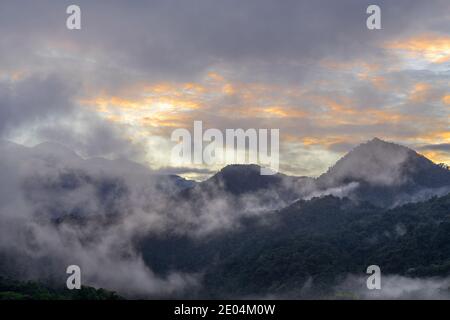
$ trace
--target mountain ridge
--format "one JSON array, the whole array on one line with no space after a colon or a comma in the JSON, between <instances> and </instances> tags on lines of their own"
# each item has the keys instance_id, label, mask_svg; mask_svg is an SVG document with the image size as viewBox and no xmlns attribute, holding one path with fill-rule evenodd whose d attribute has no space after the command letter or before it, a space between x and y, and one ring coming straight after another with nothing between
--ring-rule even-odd
<instances>
[{"instance_id":1,"label":"mountain ridge","mask_svg":"<svg viewBox=\"0 0 450 320\"><path fill-rule=\"evenodd\" d=\"M427 199L434 195L443 195L450 192L450 170L433 162L410 148L395 143L383 141L377 137L357 146L342 157L331 167L317 178L291 176L280 173L270 176L259 175L260 166L253 164L235 164L226 166L208 179L197 184L196 188L187 191L184 195L192 193L202 193L212 197L217 190L237 196L265 191L274 191L276 195L288 202L300 198L310 198L330 194L340 196L348 196L354 200L367 201L378 206L390 207L417 200L422 201Z\"/></svg>"}]
</instances>

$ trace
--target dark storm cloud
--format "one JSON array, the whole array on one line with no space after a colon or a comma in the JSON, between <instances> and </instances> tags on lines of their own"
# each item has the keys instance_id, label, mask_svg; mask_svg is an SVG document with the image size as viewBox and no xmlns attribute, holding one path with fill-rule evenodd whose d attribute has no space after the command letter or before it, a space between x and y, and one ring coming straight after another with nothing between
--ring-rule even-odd
<instances>
[{"instance_id":1,"label":"dark storm cloud","mask_svg":"<svg viewBox=\"0 0 450 320\"><path fill-rule=\"evenodd\" d=\"M425 145L419 148L419 150L434 150L439 151L450 152L450 143L443 143L441 144L435 144Z\"/></svg>"},{"instance_id":2,"label":"dark storm cloud","mask_svg":"<svg viewBox=\"0 0 450 320\"><path fill-rule=\"evenodd\" d=\"M277 1L273 0L229 1L209 1L203 0L181 1L164 1L78 1L82 11L82 30L70 31L65 28L66 8L72 1L40 1L38 5L31 1L3 1L0 5L0 50L2 58L0 68L9 70L24 69L32 73L38 70L58 72L63 83L78 78L86 91L95 93L105 90L117 94L122 87L141 81L187 80L194 81L210 69L231 70L230 80L294 83L320 78L329 71L318 66L325 59L345 61L361 58L366 61L386 63L387 56L379 44L396 37L436 29L445 18L442 14L449 6L448 1L438 0L426 3L422 1L376 1L382 9L383 29L376 32L368 31L365 24L367 7L372 1ZM370 84L360 83L349 90L357 108L378 107L392 102L393 96L375 90ZM343 83L354 83L355 79L346 78L341 75ZM402 76L398 83L412 81ZM234 101L222 101L226 105L232 105ZM48 88L51 95L59 91ZM26 112L19 108L17 113ZM334 92L323 92L329 95Z\"/></svg>"},{"instance_id":3,"label":"dark storm cloud","mask_svg":"<svg viewBox=\"0 0 450 320\"><path fill-rule=\"evenodd\" d=\"M303 77L309 71L308 64L327 57L338 59L351 59L363 54L367 58L376 58L383 54L376 44L399 34L420 30L432 21L438 21L439 13L449 5L444 1L433 1L433 5L420 1L378 1L383 13L383 31L370 33L365 26L366 10L371 1L278 1L271 0L253 1L208 1L204 0L182 1L164 1L77 1L82 10L82 31L71 32L65 29L65 9L69 2L44 1L30 10L19 1L3 2L1 6L1 21L2 33L20 37L27 42L38 42L46 38L69 42L76 47L82 47L86 55L100 49L110 64L132 69L147 77L180 78L192 78L212 66L226 67L232 65L246 65L241 77L271 77L274 81L286 78L294 79Z\"/></svg>"},{"instance_id":4,"label":"dark storm cloud","mask_svg":"<svg viewBox=\"0 0 450 320\"><path fill-rule=\"evenodd\" d=\"M129 94L137 84L185 81L205 84L205 72L216 71L228 82L241 88L247 83L279 84L293 92L314 88L315 93L334 99L336 95L347 96L352 103L349 107L359 112L355 118L364 118L364 109L397 109L406 114L436 113L442 119L441 109L410 103L398 106L402 95L417 81L424 79L437 81L437 73L430 71L387 71L401 59L384 47L385 42L423 33L445 32L449 2L444 0L424 2L419 0L377 1L382 10L382 30L370 31L366 28L366 7L374 1L347 0L343 1L250 0L246 1L168 0L162 1L76 1L82 12L82 30L72 31L66 29L66 7L74 1L10 1L0 3L0 75L24 70L29 74L58 74L61 83L78 82L78 99L116 96L123 98L144 93L138 89ZM274 86L264 98L248 102L237 94L206 101L198 110L189 112L189 121L195 117L211 123L215 128L254 127L278 127L286 134L294 136L361 136L368 139L383 133L397 140L422 134L429 129L425 124L398 123L386 122L386 118L380 118L381 123L337 122L324 124L322 116L326 114L326 107L315 101L304 101L301 95L290 96L284 91L278 93ZM139 123L127 123L122 126L95 119L83 121L83 132L75 130L66 122L46 123L36 132L36 137L61 142L87 155L113 155L133 154L136 149L127 145L128 138L126 125L139 127ZM314 119L283 118L278 119L243 116L228 118L219 112L225 108L247 108L249 104L269 106L282 100L292 110L306 111L318 116ZM379 65L378 75L386 79L387 92L375 86L369 81L359 79L353 70L329 69L322 64L327 60L338 63L361 61ZM67 103L59 108L43 107L40 114L26 108L14 108L15 115L2 118L0 128L14 127L28 123L25 119L46 119L71 108L69 98ZM43 89L48 98L62 91L54 88ZM441 88L436 88L436 97L443 92ZM331 120L338 120L339 114L333 114ZM286 162L297 161L287 156ZM449 76L441 72L444 81ZM327 84L315 84L324 79Z\"/></svg>"},{"instance_id":5,"label":"dark storm cloud","mask_svg":"<svg viewBox=\"0 0 450 320\"><path fill-rule=\"evenodd\" d=\"M54 74L49 76L33 76L13 83L6 81L0 83L0 133L8 129L12 129L25 123L30 123L46 119L71 112L73 109L73 105L71 99L75 91L73 86Z\"/></svg>"},{"instance_id":6,"label":"dark storm cloud","mask_svg":"<svg viewBox=\"0 0 450 320\"><path fill-rule=\"evenodd\" d=\"M419 15L421 23L436 17L435 13L445 5L445 1L438 1L434 6L418 1L379 1L384 13L384 30L378 33L368 31L365 25L365 11L371 1L267 1L212 1L198 0L196 1L160 1L140 2L132 6L119 1L109 6L97 2L91 6L86 3L86 37L98 40L112 53L123 54L122 50L127 50L122 60L128 65L147 72L190 76L212 65L244 64L248 66L259 65L269 63L268 69L277 72L279 76L289 75L293 66L299 71L304 71L302 65L328 57L351 59L362 54L367 58L375 58L382 53L377 48L377 44L403 32L407 33L412 26L416 32L421 27L414 18ZM246 70L246 77L252 77L252 70Z\"/></svg>"}]
</instances>

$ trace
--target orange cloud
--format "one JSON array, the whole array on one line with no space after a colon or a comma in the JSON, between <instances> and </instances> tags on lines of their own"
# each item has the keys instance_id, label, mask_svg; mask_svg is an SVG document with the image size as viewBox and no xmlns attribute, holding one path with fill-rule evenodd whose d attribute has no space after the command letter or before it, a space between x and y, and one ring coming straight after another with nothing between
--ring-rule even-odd
<instances>
[{"instance_id":1,"label":"orange cloud","mask_svg":"<svg viewBox=\"0 0 450 320\"><path fill-rule=\"evenodd\" d=\"M218 73L216 72L209 72L207 76L209 76L207 77L214 81L221 82L225 81L224 77Z\"/></svg>"},{"instance_id":2,"label":"orange cloud","mask_svg":"<svg viewBox=\"0 0 450 320\"><path fill-rule=\"evenodd\" d=\"M429 84L425 83L416 83L410 95L409 100L416 103L423 102L427 100L427 98L429 91L431 87Z\"/></svg>"},{"instance_id":3,"label":"orange cloud","mask_svg":"<svg viewBox=\"0 0 450 320\"><path fill-rule=\"evenodd\" d=\"M188 115L174 114L163 114L162 113L155 115L151 116L147 116L140 119L140 124L145 127L149 126L153 127L157 129L163 129L167 127L176 128L184 127L188 122L194 121Z\"/></svg>"},{"instance_id":4,"label":"orange cloud","mask_svg":"<svg viewBox=\"0 0 450 320\"><path fill-rule=\"evenodd\" d=\"M326 137L309 136L307 137L301 137L300 140L304 145L310 146L315 145L322 146L326 148L328 148L332 145L338 143L349 142L347 141L349 140L344 137L334 137L336 136Z\"/></svg>"},{"instance_id":5,"label":"orange cloud","mask_svg":"<svg viewBox=\"0 0 450 320\"><path fill-rule=\"evenodd\" d=\"M438 131L432 132L432 133L425 136L429 141L431 143L446 143L450 142L450 132L447 126L447 130L445 131ZM448 121L447 124L448 125Z\"/></svg>"},{"instance_id":6,"label":"orange cloud","mask_svg":"<svg viewBox=\"0 0 450 320\"><path fill-rule=\"evenodd\" d=\"M421 154L425 156L427 158L431 160L436 163L443 163L450 164L450 156L448 153L440 151L422 151Z\"/></svg>"},{"instance_id":7,"label":"orange cloud","mask_svg":"<svg viewBox=\"0 0 450 320\"><path fill-rule=\"evenodd\" d=\"M283 118L288 118L286 117L292 118L296 118L305 117L309 114L307 112L293 108L283 107L278 106L275 106L271 107L261 109L264 113L268 113L271 117L272 116Z\"/></svg>"},{"instance_id":8,"label":"orange cloud","mask_svg":"<svg viewBox=\"0 0 450 320\"><path fill-rule=\"evenodd\" d=\"M449 95L445 95L442 99L442 102L447 105L450 105L450 94L447 94Z\"/></svg>"},{"instance_id":9,"label":"orange cloud","mask_svg":"<svg viewBox=\"0 0 450 320\"><path fill-rule=\"evenodd\" d=\"M317 83L312 83L302 88L276 85L269 83L243 83L232 81L217 73L209 73L199 82L135 84L112 94L104 93L92 96L79 102L90 107L108 120L126 125L129 130L128 135L133 138L147 140L154 136L169 138L173 128L191 128L193 121L199 119L214 126L215 122L222 120L234 123L229 119L239 119L246 125L256 127L262 124L270 123L279 127L282 141L305 146L309 146L313 149L328 149L335 143L349 143L353 144L372 137L354 136L353 132L345 132L346 126L351 127L355 125L372 126L376 130L377 125L387 123L396 125L418 127L429 136L420 133L416 135L407 133L395 140L412 142L441 143L450 139L444 121L432 116L428 117L421 117L402 113L395 109L384 106L373 108L358 105L357 101L349 98L345 92L336 93L332 96L317 94L314 88ZM385 78L377 73L377 65L359 63L354 66L338 66L347 68L361 79L372 82L374 86L387 89ZM408 99L424 100L431 87L425 82L416 84L409 93ZM301 123L306 123L316 128L314 136L309 132L302 132ZM388 139L399 133L379 132L378 135ZM429 154L433 160L442 159L443 155ZM450 96L446 95L441 99L447 105L450 101ZM233 95L233 99L229 99L229 95Z\"/></svg>"},{"instance_id":10,"label":"orange cloud","mask_svg":"<svg viewBox=\"0 0 450 320\"><path fill-rule=\"evenodd\" d=\"M435 63L442 63L450 60L450 36L444 35L426 34L406 39L388 42L386 48L400 51L405 53L412 57L425 59L427 61Z\"/></svg>"},{"instance_id":11,"label":"orange cloud","mask_svg":"<svg viewBox=\"0 0 450 320\"><path fill-rule=\"evenodd\" d=\"M345 72L354 74L359 80L366 81L370 82L375 87L380 90L384 90L388 89L386 82L386 78L384 76L380 75L380 71L385 71L386 68L381 69L380 65L376 63L371 63L361 60L356 60L345 62L338 61L327 59L320 61L321 66L332 71L338 72L340 73ZM318 84L321 86L329 86L333 84L327 83L324 79Z\"/></svg>"},{"instance_id":12,"label":"orange cloud","mask_svg":"<svg viewBox=\"0 0 450 320\"><path fill-rule=\"evenodd\" d=\"M232 84L227 83L229 84L224 85L222 90L224 94L231 95L235 94L236 91Z\"/></svg>"},{"instance_id":13,"label":"orange cloud","mask_svg":"<svg viewBox=\"0 0 450 320\"><path fill-rule=\"evenodd\" d=\"M388 87L386 83L386 79L384 77L380 76L374 76L369 79L376 88L380 90L386 90Z\"/></svg>"},{"instance_id":14,"label":"orange cloud","mask_svg":"<svg viewBox=\"0 0 450 320\"><path fill-rule=\"evenodd\" d=\"M355 124L362 125L374 125L382 123L399 123L403 121L413 121L414 116L410 115L406 115L392 110L379 109L375 108L361 108L353 101L345 96L335 97L334 98L319 96L310 97L315 104L326 107L325 110L318 108L318 112L313 115L312 117L318 125L325 127L329 126L344 125L351 125Z\"/></svg>"}]
</instances>

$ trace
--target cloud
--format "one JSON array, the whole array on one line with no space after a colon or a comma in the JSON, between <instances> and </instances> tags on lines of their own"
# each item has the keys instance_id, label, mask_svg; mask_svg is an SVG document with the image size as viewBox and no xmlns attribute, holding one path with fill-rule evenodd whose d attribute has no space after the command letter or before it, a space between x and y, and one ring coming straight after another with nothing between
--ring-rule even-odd
<instances>
[{"instance_id":1,"label":"cloud","mask_svg":"<svg viewBox=\"0 0 450 320\"><path fill-rule=\"evenodd\" d=\"M433 160L434 162L439 163L448 163L450 158L450 144L448 143L440 143L436 144L429 144L418 147L418 150L428 158Z\"/></svg>"},{"instance_id":2,"label":"cloud","mask_svg":"<svg viewBox=\"0 0 450 320\"><path fill-rule=\"evenodd\" d=\"M393 41L387 44L388 48L401 51L402 52L413 57L418 57L434 63L443 63L450 60L450 37L444 35L432 34L427 35L420 35L412 38L401 40Z\"/></svg>"},{"instance_id":3,"label":"cloud","mask_svg":"<svg viewBox=\"0 0 450 320\"><path fill-rule=\"evenodd\" d=\"M250 192L240 196L234 196L224 190L221 184L210 184L201 190L194 187L190 196L184 197L178 180L125 159L109 160L98 158L85 159L63 145L47 142L31 148L1 140L0 150L5 156L0 159L0 174L3 178L0 184L0 256L0 273L13 274L16 278L48 280L59 285L65 284L65 270L68 265L75 264L81 267L84 284L118 291L132 297L173 297L201 286L201 274L174 270L164 275L153 272L143 260L138 245L144 237L174 234L203 239L207 236L240 228L243 217L262 217L289 203L286 192L273 189ZM298 190L297 185L287 178L282 181L281 190Z\"/></svg>"},{"instance_id":4,"label":"cloud","mask_svg":"<svg viewBox=\"0 0 450 320\"><path fill-rule=\"evenodd\" d=\"M353 182L349 183L349 184L337 187L329 188L325 190L322 190L314 191L303 199L308 200L309 200L316 197L321 197L330 195L341 198L345 197L349 197L353 191L359 187L359 183L355 182Z\"/></svg>"},{"instance_id":5,"label":"cloud","mask_svg":"<svg viewBox=\"0 0 450 320\"><path fill-rule=\"evenodd\" d=\"M437 144L425 145L421 147L420 146L420 150L434 150L441 151L450 152L450 143L444 143L440 144Z\"/></svg>"},{"instance_id":6,"label":"cloud","mask_svg":"<svg viewBox=\"0 0 450 320\"><path fill-rule=\"evenodd\" d=\"M144 234L174 232L200 237L216 232L238 228L241 217L252 217L287 203L277 191L257 192L240 197L226 196L220 188L198 194L194 204L184 200L170 206L172 192L179 192L179 185L157 174L176 173L204 178L217 168L203 167L168 167L170 152L170 132L175 128L191 128L194 120L202 120L208 128L281 128L281 168L292 174L319 175L351 146L376 135L420 146L431 157L448 162L448 69L448 0L421 1L417 0L381 1L383 28L380 32L368 31L365 25L367 1L346 0L342 1L253 0L249 1L166 0L162 1L78 1L82 11L82 30L69 32L65 26L67 1L42 0L38 3L21 0L0 2L0 135L30 146L45 141L58 142L29 149L1 142L0 177L0 249L11 263L9 271L28 277L64 276L66 264L79 263L89 284L145 295L172 295L199 286L202 276L177 272L164 276L155 273L145 265L133 246L135 240ZM376 158L357 172L353 161L338 171L384 185L396 183L402 178L397 169L405 159L403 152L384 161L395 169L380 172ZM344 195L356 188L356 184L339 183L337 187L316 194ZM298 189L301 197L315 189L309 185ZM427 198L429 190L414 196ZM84 225L79 224L79 217L89 221ZM129 158L156 170L136 164Z\"/></svg>"},{"instance_id":7,"label":"cloud","mask_svg":"<svg viewBox=\"0 0 450 320\"><path fill-rule=\"evenodd\" d=\"M34 139L38 141L53 141L65 145L86 157L100 157L132 159L145 162L145 149L140 142L133 142L126 136L127 129L119 124L109 122L95 114L91 114L87 112L77 112L72 114L71 119L62 118L49 123L45 123L33 130Z\"/></svg>"},{"instance_id":8,"label":"cloud","mask_svg":"<svg viewBox=\"0 0 450 320\"><path fill-rule=\"evenodd\" d=\"M3 134L6 130L14 129L14 127L28 124L30 125L36 122L51 119L58 116L69 113L73 110L74 106L71 101L76 89L74 85L64 80L59 75L35 75L16 81L0 81L0 95L2 98L0 102L0 130Z\"/></svg>"},{"instance_id":9,"label":"cloud","mask_svg":"<svg viewBox=\"0 0 450 320\"><path fill-rule=\"evenodd\" d=\"M53 139L87 155L123 156L127 153L131 158L158 168L167 165L169 152L168 139L173 128L190 127L194 120L203 120L208 126L218 128L252 128L271 127L280 128L282 136L323 139L330 136L350 145L383 134L386 138L407 143L417 141L433 128L446 129L445 97L448 73L433 66L418 66L416 57L405 62L401 49L427 55L436 51L445 53L448 1L436 0L426 4L420 1L381 1L383 28L381 32L369 32L365 26L367 1L286 1L282 5L273 0L215 3L199 0L190 3L173 0L169 1L136 1L131 5L122 1L103 2L79 1L82 12L82 29L73 33L65 28L66 2L43 1L31 11L22 9L32 3L25 1L4 1L0 6L0 54L0 73L5 98L0 128L9 131L8 138L20 142ZM317 144L314 153L321 149L323 159L333 159L342 154L339 149ZM85 113L84 125L75 130L66 124L74 117L70 110ZM303 154L290 152L282 155L283 167L304 167L292 164ZM413 95L412 89L416 83L427 83L428 87L421 95ZM332 161L324 161L307 174L316 174L331 165ZM59 120L54 124L53 118L65 117L65 125ZM311 152L298 143L298 151ZM33 119L39 129L26 124ZM423 143L446 143L441 139ZM27 97L17 98L16 91ZM40 95L31 88L39 88ZM33 102L40 105L32 109ZM75 141L79 134L82 141Z\"/></svg>"},{"instance_id":10,"label":"cloud","mask_svg":"<svg viewBox=\"0 0 450 320\"><path fill-rule=\"evenodd\" d=\"M0 94L3 98L0 102L0 136L26 143L30 145L45 141L51 141L63 144L86 156L103 156L115 158L120 157L139 160L143 160L145 152L138 142L132 142L127 135L125 126L108 121L86 108L80 108L75 98L82 90L82 81L76 77L71 78L65 73L32 73L21 75L16 78L0 79Z\"/></svg>"},{"instance_id":11,"label":"cloud","mask_svg":"<svg viewBox=\"0 0 450 320\"><path fill-rule=\"evenodd\" d=\"M48 279L62 287L65 282L65 268L71 264L80 265L84 284L107 288L132 296L151 297L171 296L190 288L195 288L199 283L199 275L173 271L165 276L156 275L143 261L141 256L133 245L135 240L152 229L157 229L161 218L145 209L145 205L165 195L173 186L163 178L157 179L148 170L136 164L98 159L84 160L65 147L47 143L30 149L11 143L1 142L1 150L5 155L0 162L1 183L0 226L0 255L4 258L0 264L1 273L14 274L17 278Z\"/></svg>"},{"instance_id":12,"label":"cloud","mask_svg":"<svg viewBox=\"0 0 450 320\"><path fill-rule=\"evenodd\" d=\"M423 300L448 300L450 297L450 278L411 278L399 275L386 275L381 277L381 290L371 290L367 289L366 282L367 278L354 276L348 276L346 280L340 285L336 289L340 296L345 296L357 299L387 299L391 300L393 299L402 300L406 299Z\"/></svg>"},{"instance_id":13,"label":"cloud","mask_svg":"<svg viewBox=\"0 0 450 320\"><path fill-rule=\"evenodd\" d=\"M258 74L241 73L244 79L269 78L275 73L291 80L299 80L312 71L307 64L327 57L351 59L358 56L377 57L383 52L377 48L378 44L402 34L409 34L412 26L419 31L426 28L440 29L438 23L446 17L442 14L449 5L444 1L436 0L427 5L419 1L379 1L384 14L384 28L390 32L370 33L365 26L366 9L370 2L349 0L338 3L331 1L288 1L281 5L275 0L251 1L244 2L235 0L215 4L204 0L195 0L192 4L181 1L136 1L132 6L119 0L108 3L85 1L78 1L83 13L82 28L78 33L66 31L64 21L67 3L61 2L44 1L31 13L23 9L24 2L2 2L2 31L13 36L5 38L5 42L20 36L25 41L21 47L39 47L45 44L60 49L52 51L56 56L73 62L82 61L84 57L94 56L97 65L113 68L118 65L127 70L132 70L151 78L177 80L195 79L213 66L217 68L241 65L252 66L251 70ZM8 59L12 52L5 47ZM14 21L23 21L18 27ZM118 78L110 80L122 82Z\"/></svg>"}]
</instances>

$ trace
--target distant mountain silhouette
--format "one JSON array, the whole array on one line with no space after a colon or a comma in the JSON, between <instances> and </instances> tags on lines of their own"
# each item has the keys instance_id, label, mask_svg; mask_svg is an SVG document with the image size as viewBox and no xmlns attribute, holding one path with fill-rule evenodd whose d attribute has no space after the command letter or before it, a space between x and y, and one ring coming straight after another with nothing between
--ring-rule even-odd
<instances>
[{"instance_id":1,"label":"distant mountain silhouette","mask_svg":"<svg viewBox=\"0 0 450 320\"><path fill-rule=\"evenodd\" d=\"M96 245L97 235L118 236L107 257L123 246L132 247L132 253L140 256L156 275L168 277L173 270L202 275L202 285L197 292L189 292L187 297L226 298L282 296L292 294L296 297L335 297L335 288L350 274L366 276L365 269L370 264L380 264L384 274L412 277L447 277L450 273L449 240L450 172L447 167L436 164L409 148L377 139L373 139L354 148L319 178L294 177L279 173L271 176L262 176L258 165L228 165L204 182L195 183L174 175L162 175L129 160L84 159L63 146L48 143L29 148L0 140L2 178L7 182L0 193L0 202L7 204L18 195L19 210L27 203L25 212L38 229L44 222L43 231L74 230L68 235L77 235L77 243L86 243L83 252ZM38 260L34 255L28 255L28 245L5 246L0 252L0 273L19 280L29 265L42 267L53 273L47 261L59 258L60 250L50 250ZM4 226L20 211L12 210ZM29 230L25 227L16 229L26 234ZM94 250L90 260L102 251ZM126 224L126 229L116 228ZM41 250L49 247L44 243Z\"/></svg>"},{"instance_id":2,"label":"distant mountain silhouette","mask_svg":"<svg viewBox=\"0 0 450 320\"><path fill-rule=\"evenodd\" d=\"M340 197L349 197L355 200L367 201L378 206L387 207L399 205L409 202L423 201L435 195L440 196L450 193L450 172L446 167L436 164L409 148L375 138L356 147L344 156L325 173L316 179L305 177L294 177L279 173L269 176L260 175L260 166L254 164L246 165L228 165L208 179L200 183L195 187L183 191L182 196L186 198L214 198L221 197L225 194L237 197L252 194L265 198L264 202L282 201L284 205L300 198L306 199L328 195L334 195Z\"/></svg>"},{"instance_id":3,"label":"distant mountain silhouette","mask_svg":"<svg viewBox=\"0 0 450 320\"><path fill-rule=\"evenodd\" d=\"M225 196L233 202L232 198L243 198L247 196L253 196L252 200L257 198L260 205L264 204L271 208L282 207L301 197L308 186L312 186L314 182L314 178L289 176L284 174L279 173L272 175L260 175L261 167L254 164L246 165L240 164L226 166L210 178L202 182L198 183L195 187L182 191L181 196L185 199L191 200L196 202L200 199L203 201L210 199L224 198Z\"/></svg>"},{"instance_id":4,"label":"distant mountain silhouette","mask_svg":"<svg viewBox=\"0 0 450 320\"><path fill-rule=\"evenodd\" d=\"M275 189L282 191L285 189L292 189L283 191L288 191L295 192L292 188L298 187L298 184L310 179L306 177L296 177L278 173L271 175L261 175L261 167L253 164L245 165L235 164L237 165L228 165L203 183L205 187L212 185L221 185L224 191L226 191L236 195L247 193L256 192L260 190Z\"/></svg>"},{"instance_id":5,"label":"distant mountain silhouette","mask_svg":"<svg viewBox=\"0 0 450 320\"><path fill-rule=\"evenodd\" d=\"M335 188L357 182L358 186L355 190L354 196L363 200L367 200L378 205L385 206L397 205L407 202L422 201L433 195L443 195L450 192L450 171L444 167L436 164L413 150L397 144L386 142L376 138L358 146L344 156L331 168L317 179L317 187L322 190L329 188Z\"/></svg>"}]
</instances>

